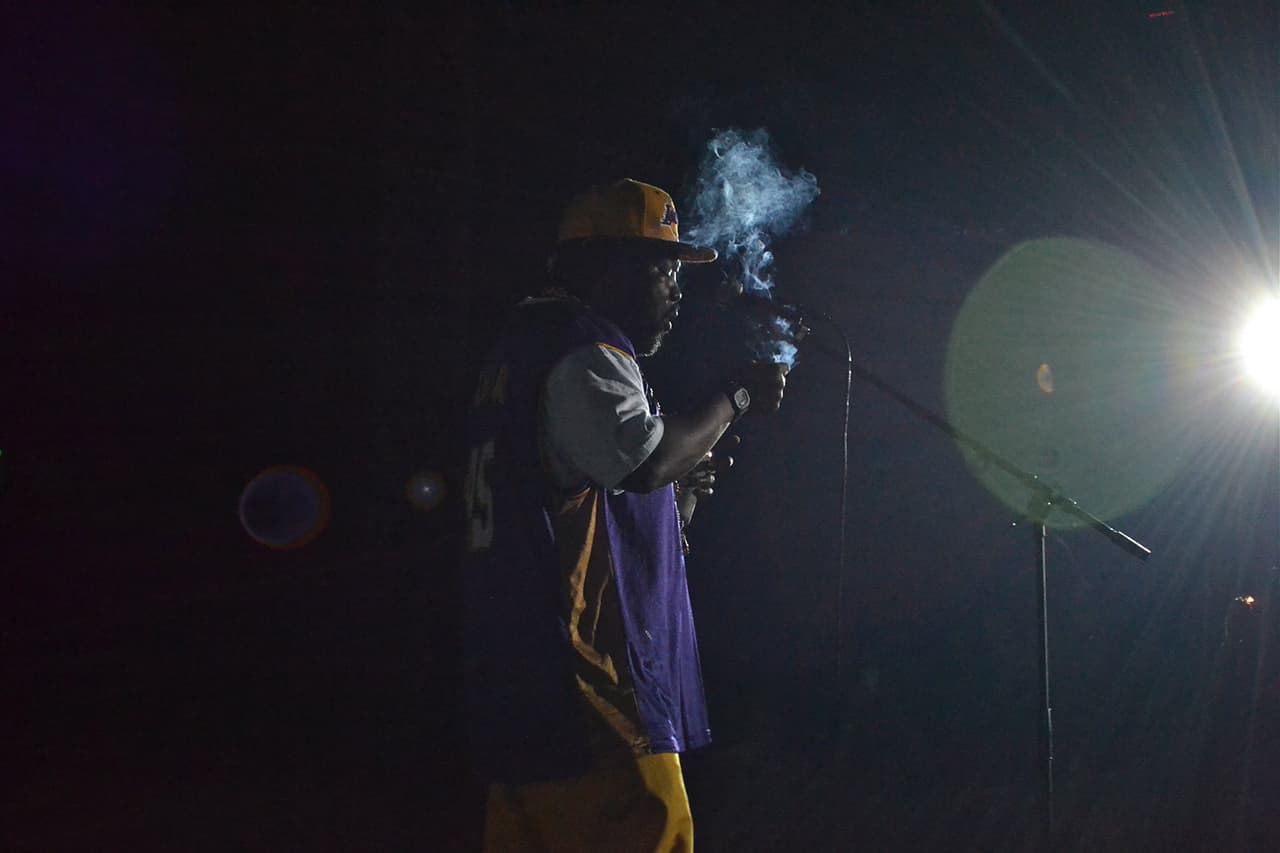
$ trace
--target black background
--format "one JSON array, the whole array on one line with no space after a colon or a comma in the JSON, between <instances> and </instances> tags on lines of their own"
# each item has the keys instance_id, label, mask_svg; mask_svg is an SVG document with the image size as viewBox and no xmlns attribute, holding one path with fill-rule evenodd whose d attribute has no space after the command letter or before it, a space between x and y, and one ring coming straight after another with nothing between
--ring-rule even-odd
<instances>
[{"instance_id":1,"label":"black background","mask_svg":"<svg viewBox=\"0 0 1280 853\"><path fill-rule=\"evenodd\" d=\"M1273 286L1277 264L1277 20L1275 4L1245 0L1168 5L1127 1L1062 4L479 4L456 8L358 4L8 6L2 14L0 466L7 730L5 848L16 850L467 850L478 844L483 792L468 776L460 726L455 575L465 407L478 356L507 305L542 286L542 267L564 201L592 182L628 175L686 194L704 143L718 127L769 128L781 161L814 172L823 191L803 230L776 244L779 288L841 321L866 365L938 412L945 341L965 294L1004 250L1027 238L1067 235L1112 241L1166 271L1170 296L1207 311L1248 272ZM744 422L739 463L692 530L691 580L717 745L684 759L701 849L1030 850L1037 821L1035 595L1029 532L975 482L951 444L866 385L853 387L846 564L839 564L842 371L817 356L802 356L778 417ZM1060 845L1071 850L1268 849L1276 829L1279 688L1273 608L1280 512L1275 407L1234 386L1188 414L1194 448L1175 483L1118 523L1156 552L1140 564L1088 532L1054 534L1049 541ZM268 551L240 528L236 500L257 471L283 463L314 469L333 495L332 523L318 540L296 551ZM684 327L649 369L660 394L678 404L722 350L692 272ZM445 475L451 498L433 513L414 510L403 494L409 476L430 469Z\"/></svg>"}]
</instances>

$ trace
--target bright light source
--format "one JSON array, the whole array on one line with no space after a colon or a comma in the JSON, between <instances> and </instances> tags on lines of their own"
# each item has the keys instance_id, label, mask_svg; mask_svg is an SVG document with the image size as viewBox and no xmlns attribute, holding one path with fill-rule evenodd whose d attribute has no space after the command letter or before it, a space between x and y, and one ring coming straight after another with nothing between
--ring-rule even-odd
<instances>
[{"instance_id":1,"label":"bright light source","mask_svg":"<svg viewBox=\"0 0 1280 853\"><path fill-rule=\"evenodd\" d=\"M1280 394L1280 300L1270 299L1258 306L1242 332L1240 340L1240 352L1245 368L1254 379L1271 392Z\"/></svg>"}]
</instances>

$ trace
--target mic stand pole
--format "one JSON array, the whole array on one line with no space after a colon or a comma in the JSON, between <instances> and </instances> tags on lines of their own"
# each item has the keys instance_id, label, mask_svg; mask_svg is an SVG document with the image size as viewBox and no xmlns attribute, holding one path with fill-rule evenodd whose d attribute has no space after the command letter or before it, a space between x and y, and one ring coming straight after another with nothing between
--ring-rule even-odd
<instances>
[{"instance_id":1,"label":"mic stand pole","mask_svg":"<svg viewBox=\"0 0 1280 853\"><path fill-rule=\"evenodd\" d=\"M1036 579L1038 603L1038 668L1039 702L1037 708L1037 732L1038 752L1041 768L1041 801L1040 849L1047 851L1053 849L1055 822L1054 761L1054 745L1050 674L1046 544L1046 518L1052 510L1052 503L1046 500L1043 494L1034 491L1028 498L1027 517L1031 522L1033 544L1036 563Z\"/></svg>"},{"instance_id":2,"label":"mic stand pole","mask_svg":"<svg viewBox=\"0 0 1280 853\"><path fill-rule=\"evenodd\" d=\"M800 331L795 342L837 361L850 372L900 403L915 414L976 454L984 463L993 465L1015 478L1028 490L1029 496L1025 515L1032 528L1038 599L1038 638L1039 700L1037 718L1040 766L1042 776L1041 803L1040 850L1050 850L1054 839L1054 743L1050 685L1046 545L1046 519L1055 508L1084 522L1131 556L1145 561L1152 553L1148 548L1090 513L1073 500L1028 471L1014 464L866 369L854 363L846 340L846 351L842 353L819 342L808 339L808 328L800 321L796 321ZM843 330L830 316L820 312L813 313L835 326L844 335Z\"/></svg>"}]
</instances>

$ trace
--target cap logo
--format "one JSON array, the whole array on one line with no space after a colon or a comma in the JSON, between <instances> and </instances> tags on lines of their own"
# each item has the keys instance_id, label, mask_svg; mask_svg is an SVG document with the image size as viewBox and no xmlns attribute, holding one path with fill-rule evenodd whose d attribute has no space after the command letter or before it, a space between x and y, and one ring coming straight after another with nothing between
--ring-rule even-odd
<instances>
[{"instance_id":1,"label":"cap logo","mask_svg":"<svg viewBox=\"0 0 1280 853\"><path fill-rule=\"evenodd\" d=\"M678 220L676 211L672 202L666 202L663 215L659 223L660 226L678 226Z\"/></svg>"}]
</instances>

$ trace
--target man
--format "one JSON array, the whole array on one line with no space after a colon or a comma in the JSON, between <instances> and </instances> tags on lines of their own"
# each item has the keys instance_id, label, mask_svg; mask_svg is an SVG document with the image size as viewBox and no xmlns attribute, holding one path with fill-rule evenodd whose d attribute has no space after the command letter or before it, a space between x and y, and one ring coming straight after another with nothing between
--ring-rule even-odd
<instances>
[{"instance_id":1,"label":"man","mask_svg":"<svg viewBox=\"0 0 1280 853\"><path fill-rule=\"evenodd\" d=\"M513 311L481 376L473 402L463 584L468 721L475 768L490 785L485 841L489 850L691 850L692 824L677 754L710 741L685 570L683 529L698 495L715 481L712 449L740 415L777 411L785 386L785 369L778 364L748 364L690 413L662 414L653 399L636 359L656 352L679 314L681 264L711 262L716 251L680 242L675 206L667 192L626 179L582 194L566 210L550 268L554 292L523 302ZM683 478L689 485L677 502L676 487Z\"/></svg>"}]
</instances>

